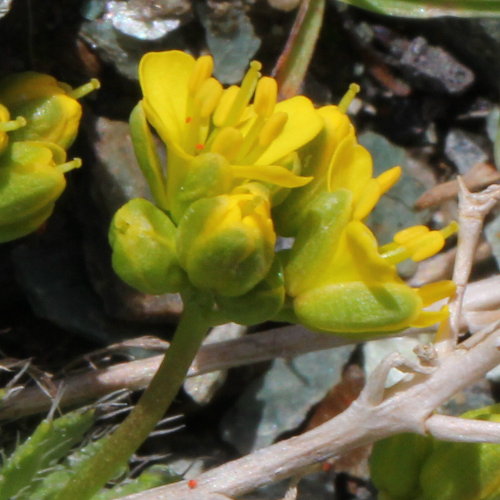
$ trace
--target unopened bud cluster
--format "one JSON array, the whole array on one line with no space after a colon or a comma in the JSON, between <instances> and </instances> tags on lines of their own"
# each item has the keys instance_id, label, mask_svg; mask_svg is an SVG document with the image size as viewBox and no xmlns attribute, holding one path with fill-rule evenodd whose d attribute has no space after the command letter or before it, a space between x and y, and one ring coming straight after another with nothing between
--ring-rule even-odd
<instances>
[{"instance_id":1,"label":"unopened bud cluster","mask_svg":"<svg viewBox=\"0 0 500 500\"><path fill-rule=\"evenodd\" d=\"M0 81L0 242L6 242L23 236L37 229L51 215L55 203L65 188L65 172L81 166L81 161L77 159L67 161L66 150L72 143L76 136L81 115L81 106L76 100L99 86L95 79L79 88L73 89L48 75L32 72L11 75Z\"/></svg>"}]
</instances>

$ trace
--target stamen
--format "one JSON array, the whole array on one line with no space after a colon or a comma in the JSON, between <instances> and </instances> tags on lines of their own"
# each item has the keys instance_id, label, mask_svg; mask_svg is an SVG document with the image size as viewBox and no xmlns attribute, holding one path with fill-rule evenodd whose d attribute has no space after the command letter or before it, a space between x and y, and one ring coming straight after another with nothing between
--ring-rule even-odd
<instances>
[{"instance_id":1,"label":"stamen","mask_svg":"<svg viewBox=\"0 0 500 500\"><path fill-rule=\"evenodd\" d=\"M67 92L69 96L75 99L79 99L85 96L95 90L100 88L100 81L94 78L90 80L90 81L83 85Z\"/></svg>"},{"instance_id":2,"label":"stamen","mask_svg":"<svg viewBox=\"0 0 500 500\"><path fill-rule=\"evenodd\" d=\"M241 132L233 127L226 127L221 130L213 142L210 149L212 152L220 154L225 157L228 161L232 161L236 157L243 142L243 137Z\"/></svg>"},{"instance_id":3,"label":"stamen","mask_svg":"<svg viewBox=\"0 0 500 500\"><path fill-rule=\"evenodd\" d=\"M423 225L416 225L402 230L395 234L393 240L400 245L404 245L404 244L422 236L423 235L429 233L429 228Z\"/></svg>"},{"instance_id":4,"label":"stamen","mask_svg":"<svg viewBox=\"0 0 500 500\"><path fill-rule=\"evenodd\" d=\"M27 123L25 118L21 116L20 116L13 120L0 122L0 132L8 132L16 130L26 125L26 123Z\"/></svg>"},{"instance_id":5,"label":"stamen","mask_svg":"<svg viewBox=\"0 0 500 500\"><path fill-rule=\"evenodd\" d=\"M347 111L349 106L355 97L359 92L360 91L360 87L359 85L355 83L351 83L348 90L342 98L338 105L338 108L344 113L348 112Z\"/></svg>"},{"instance_id":6,"label":"stamen","mask_svg":"<svg viewBox=\"0 0 500 500\"><path fill-rule=\"evenodd\" d=\"M415 250L411 258L416 262L419 262L428 258L434 255L440 251L443 247L445 243L445 239L441 233L437 231L432 231L423 237L418 239L415 243L414 246L418 245L418 249Z\"/></svg>"},{"instance_id":7,"label":"stamen","mask_svg":"<svg viewBox=\"0 0 500 500\"><path fill-rule=\"evenodd\" d=\"M263 148L267 147L280 135L288 120L288 114L285 112L276 112L267 120L259 134L258 138L259 146Z\"/></svg>"},{"instance_id":8,"label":"stamen","mask_svg":"<svg viewBox=\"0 0 500 500\"><path fill-rule=\"evenodd\" d=\"M458 232L459 228L459 224L455 221L453 221L445 227L440 230L440 232L443 236L445 239Z\"/></svg>"},{"instance_id":9,"label":"stamen","mask_svg":"<svg viewBox=\"0 0 500 500\"><path fill-rule=\"evenodd\" d=\"M438 301L451 296L455 293L456 287L455 283L449 279L425 285L415 290L422 300L424 308Z\"/></svg>"},{"instance_id":10,"label":"stamen","mask_svg":"<svg viewBox=\"0 0 500 500\"><path fill-rule=\"evenodd\" d=\"M80 168L82 164L82 160L79 158L74 158L73 160L60 164L56 165L56 168L62 173L66 173L74 169Z\"/></svg>"},{"instance_id":11,"label":"stamen","mask_svg":"<svg viewBox=\"0 0 500 500\"><path fill-rule=\"evenodd\" d=\"M260 62L256 61L251 61L249 70L248 70L242 82L241 86L223 123L223 126L232 126L236 125L242 114L245 108L248 104L254 92L260 76L259 72L262 66Z\"/></svg>"},{"instance_id":12,"label":"stamen","mask_svg":"<svg viewBox=\"0 0 500 500\"><path fill-rule=\"evenodd\" d=\"M258 81L254 98L254 110L258 115L266 118L271 116L275 107L277 99L277 91L278 89L276 80L273 78L267 77L263 77Z\"/></svg>"},{"instance_id":13,"label":"stamen","mask_svg":"<svg viewBox=\"0 0 500 500\"><path fill-rule=\"evenodd\" d=\"M217 107L214 112L213 117L213 122L216 127L222 127L237 96L239 92L239 86L233 85L223 91L223 93Z\"/></svg>"},{"instance_id":14,"label":"stamen","mask_svg":"<svg viewBox=\"0 0 500 500\"><path fill-rule=\"evenodd\" d=\"M208 79L211 75L213 70L213 58L209 55L205 55L198 58L195 62L194 68L191 74L189 79L188 86L189 91L193 96L199 90L204 81Z\"/></svg>"},{"instance_id":15,"label":"stamen","mask_svg":"<svg viewBox=\"0 0 500 500\"><path fill-rule=\"evenodd\" d=\"M199 143L195 145L195 149L199 151L201 151L205 149L205 145Z\"/></svg>"},{"instance_id":16,"label":"stamen","mask_svg":"<svg viewBox=\"0 0 500 500\"><path fill-rule=\"evenodd\" d=\"M201 85L196 94L195 101L199 111L200 118L206 118L212 114L218 104L222 94L222 86L215 78L207 78Z\"/></svg>"}]
</instances>

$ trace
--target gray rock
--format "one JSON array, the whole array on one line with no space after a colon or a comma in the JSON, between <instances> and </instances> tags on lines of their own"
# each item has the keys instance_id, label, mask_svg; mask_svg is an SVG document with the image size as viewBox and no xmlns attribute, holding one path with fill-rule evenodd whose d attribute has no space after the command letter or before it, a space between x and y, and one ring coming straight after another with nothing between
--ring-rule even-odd
<instances>
[{"instance_id":1,"label":"gray rock","mask_svg":"<svg viewBox=\"0 0 500 500\"><path fill-rule=\"evenodd\" d=\"M241 0L236 0L231 2L212 0L205 3L198 2L198 12L200 20L206 31L206 38L209 49L214 58L215 65L214 76L223 83L228 84L239 83L243 77L250 61L260 46L260 39L256 37L252 24L245 11L245 3Z\"/></svg>"},{"instance_id":2,"label":"gray rock","mask_svg":"<svg viewBox=\"0 0 500 500\"><path fill-rule=\"evenodd\" d=\"M223 438L234 446L242 455L272 443L283 433L297 428L304 420L311 407L322 399L331 387L340 381L342 369L352 353L353 346L346 346L327 350L305 354L288 361L276 359L267 373L252 383L245 391L232 409L231 408L222 421L221 430Z\"/></svg>"},{"instance_id":3,"label":"gray rock","mask_svg":"<svg viewBox=\"0 0 500 500\"><path fill-rule=\"evenodd\" d=\"M460 129L451 129L448 133L445 140L445 154L454 164L462 175L468 172L476 164L488 161L489 157L484 139L481 137Z\"/></svg>"}]
</instances>

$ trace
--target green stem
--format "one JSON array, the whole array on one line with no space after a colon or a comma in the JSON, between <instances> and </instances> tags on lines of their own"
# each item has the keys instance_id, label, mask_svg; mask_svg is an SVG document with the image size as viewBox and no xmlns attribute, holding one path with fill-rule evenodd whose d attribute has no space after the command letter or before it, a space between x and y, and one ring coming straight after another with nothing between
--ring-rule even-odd
<instances>
[{"instance_id":1,"label":"green stem","mask_svg":"<svg viewBox=\"0 0 500 500\"><path fill-rule=\"evenodd\" d=\"M59 493L54 500L88 500L95 494L126 464L128 460L153 430L157 423L164 415L178 391L210 325L208 319L210 308L207 298L195 293L183 294L184 310L170 346L158 370L135 407L115 432L105 439L99 451L80 467L77 473Z\"/></svg>"}]
</instances>

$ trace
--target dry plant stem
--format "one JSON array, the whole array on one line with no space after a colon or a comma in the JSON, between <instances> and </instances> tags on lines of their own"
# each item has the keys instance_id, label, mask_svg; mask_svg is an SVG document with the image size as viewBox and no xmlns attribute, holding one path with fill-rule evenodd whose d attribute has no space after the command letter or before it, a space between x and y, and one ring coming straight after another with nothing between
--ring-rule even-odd
<instances>
[{"instance_id":1,"label":"dry plant stem","mask_svg":"<svg viewBox=\"0 0 500 500\"><path fill-rule=\"evenodd\" d=\"M428 190L416 201L415 206L416 210L420 210L440 204L445 201L456 197L459 192L459 187L458 180L457 179L439 184ZM500 179L500 172L492 165L488 163L477 163L463 176L463 180L468 189L475 190L496 182Z\"/></svg>"},{"instance_id":2,"label":"dry plant stem","mask_svg":"<svg viewBox=\"0 0 500 500\"><path fill-rule=\"evenodd\" d=\"M446 436L456 441L465 440L500 442L500 423L457 419L453 417L431 416L432 412L458 391L469 385L500 362L500 329L496 329L476 344L465 342L458 348L444 357L438 367L429 375L417 374L411 382L399 384L386 393L381 401L373 406L370 401L380 400L381 388L375 384L366 387L361 395L346 411L327 422L301 435L278 443L204 473L197 478L197 487L191 490L186 481L125 497L121 500L198 500L210 498L210 494L217 493L232 496L242 495L262 485L292 476L303 468L385 437L402 432L432 433L441 436Z\"/></svg>"},{"instance_id":3,"label":"dry plant stem","mask_svg":"<svg viewBox=\"0 0 500 500\"><path fill-rule=\"evenodd\" d=\"M132 411L120 426L110 435L105 440L97 453L84 463L54 500L87 500L100 490L128 461L133 454L153 430L172 402L183 382L189 367L200 346L209 326L208 315L210 308L205 302L205 298L195 292L183 294L184 310L171 345L151 382Z\"/></svg>"},{"instance_id":4,"label":"dry plant stem","mask_svg":"<svg viewBox=\"0 0 500 500\"><path fill-rule=\"evenodd\" d=\"M59 391L63 391L60 402L60 407L77 406L122 389L139 390L147 386L161 362L163 355L117 364L109 367L69 376L59 381L55 380L50 391L42 391L37 387L29 387L18 392L2 402L0 409L0 419L11 419L46 411L53 405L53 398ZM312 333L301 326L291 325L245 336L241 338L202 346L188 372L188 376L194 376L214 371L276 358L289 358L303 353L331 348L352 343L352 340L330 335ZM478 331L478 325L485 325L499 318L500 311L500 276L495 276L468 285L464 300L464 312L460 326L462 330ZM407 330L404 335L412 333Z\"/></svg>"},{"instance_id":5,"label":"dry plant stem","mask_svg":"<svg viewBox=\"0 0 500 500\"><path fill-rule=\"evenodd\" d=\"M468 282L477 245L480 237L484 219L489 212L500 199L500 185L492 185L479 193L470 193L461 178L459 176L458 181L460 190L459 195L459 223L460 227L456 258L453 276L453 280L457 287L456 293L449 303L450 314L448 322L443 322L437 336L436 343L437 350L441 352L448 352L455 348L458 340L462 305L466 286Z\"/></svg>"}]
</instances>

